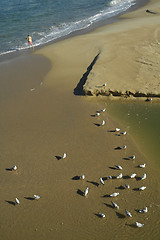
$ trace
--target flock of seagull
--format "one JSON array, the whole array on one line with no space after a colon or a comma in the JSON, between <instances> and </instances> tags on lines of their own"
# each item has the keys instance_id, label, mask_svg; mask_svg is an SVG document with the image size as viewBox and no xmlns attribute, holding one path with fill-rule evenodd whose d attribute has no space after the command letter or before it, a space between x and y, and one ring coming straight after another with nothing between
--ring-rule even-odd
<instances>
[{"instance_id":1,"label":"flock of seagull","mask_svg":"<svg viewBox=\"0 0 160 240\"><path fill-rule=\"evenodd\" d=\"M110 180L114 178L119 179L123 178L123 174L121 172L119 175L115 177L109 176L108 175L107 180ZM119 135L126 135L127 133L126 131L122 132L120 132L121 129L116 127L114 131L115 132L119 133ZM145 208L138 210L139 213L146 213L148 212L148 208L147 207L143 207ZM87 187L84 191L83 193L84 197L87 197L89 193L89 187ZM100 116L101 114L102 113L106 111L106 108L96 112L95 116ZM119 192L113 192L113 193L108 196L112 198L119 196ZM142 223L136 222L135 225L136 227L140 228L144 226L144 224ZM125 210L126 216L130 218L132 217L132 215L126 208ZM119 209L119 207L115 202L111 201L113 208ZM33 195L33 200L39 200L41 196L37 195ZM20 205L20 200L17 198L15 198L15 200L14 204L16 205ZM114 165L115 169L121 170L123 169L122 166L118 165ZM100 184L105 185L104 179L101 177L99 178ZM146 186L142 186L136 190L143 191L146 189ZM17 171L17 166L15 165L9 170L13 171ZM132 179L136 177L136 173L133 173L128 177ZM100 212L97 214L100 217L105 218L105 214ZM146 166L145 162L144 164L141 164L137 166L140 168L145 168ZM67 155L66 152L65 154L64 152L63 155L59 158L64 159L68 156ZM143 180L147 178L146 174L145 172L141 178L141 180ZM86 177L83 173L80 177L80 179L84 180ZM105 121L104 119L100 125L103 126L105 125ZM130 159L135 159L135 155L133 155L128 158ZM125 183L125 188L128 189L131 187ZM124 144L122 148L119 149L125 149L128 147L125 145Z\"/></svg>"},{"instance_id":2,"label":"flock of seagull","mask_svg":"<svg viewBox=\"0 0 160 240\"><path fill-rule=\"evenodd\" d=\"M119 136L121 135L125 135L128 133L125 131L121 132L121 129L116 127L114 131L115 132L119 134ZM119 179L123 178L123 174L121 172L119 175L115 177L109 176L108 175L107 180L114 179L112 178ZM99 111L97 111L95 115L91 115L94 116L100 116L101 114L102 113L106 111L106 108L103 109ZM83 197L87 197L89 193L89 187L86 187L86 188L83 193ZM114 197L116 198L119 194L120 196L119 192L113 192L112 194L108 195L109 197L114 198ZM145 208L138 210L139 213L146 213L148 212L148 208L147 207L143 207ZM144 226L144 224L139 222L136 222L134 226L140 228ZM127 217L132 218L132 214L126 209L125 208L125 213ZM111 201L113 208L119 209L120 208L115 202ZM139 191L144 191L146 188L146 186L142 186L136 189ZM101 176L99 179L100 184L105 185L104 179ZM97 214L96 215L102 218L105 218L105 214L100 212ZM115 169L121 170L123 169L122 166L118 165L114 165ZM128 177L128 178L133 179L136 177L136 173L134 173L129 176ZM147 176L145 172L140 179L141 180L145 180ZM137 166L140 168L145 168L146 166L145 162L144 164L141 164ZM134 160L137 157L134 155L131 156L127 158L130 159ZM85 175L83 173L80 177L80 179L84 180L85 179ZM100 125L99 123L99 126L103 126L105 125L105 121L104 119ZM128 185L126 183L124 188L128 189L131 187ZM118 149L125 149L128 147L125 145L123 145L123 147Z\"/></svg>"}]
</instances>

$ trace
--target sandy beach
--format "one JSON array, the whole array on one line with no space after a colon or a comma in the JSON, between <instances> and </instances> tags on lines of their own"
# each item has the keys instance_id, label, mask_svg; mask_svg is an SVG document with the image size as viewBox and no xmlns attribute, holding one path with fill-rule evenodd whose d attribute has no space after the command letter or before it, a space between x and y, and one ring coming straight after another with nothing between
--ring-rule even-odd
<instances>
[{"instance_id":1,"label":"sandy beach","mask_svg":"<svg viewBox=\"0 0 160 240\"><path fill-rule=\"evenodd\" d=\"M13 61L6 62L0 65L0 104L1 108L0 121L1 130L0 173L1 178L0 193L0 239L8 240L48 240L52 239L61 240L82 239L86 240L109 239L121 239L159 240L159 219L160 211L159 170L155 163L143 152L129 132L125 135L121 134L127 130L108 113L108 98L110 102L117 96L134 98L144 96L160 97L160 73L159 66L160 30L159 26L160 14L160 4L158 0L152 0L145 6L122 16L120 21L104 26L86 34L76 36L44 47L25 57L20 57ZM139 213L138 209L148 208L148 213ZM137 221L145 225L141 228L137 228L135 224ZM109 195L117 191L120 195L114 198ZM118 204L119 209L113 208L111 200ZM126 217L125 209L132 213L132 217ZM88 186L89 190L88 196L84 197L84 191ZM34 200L33 194L41 196L40 200ZM98 212L105 213L105 218L98 217ZM140 180L144 173L148 176L145 180ZM114 165L120 165L124 169L118 170ZM16 171L10 170L14 165L18 166ZM136 172L136 176L133 180L129 176ZM147 163L144 169L137 165ZM138 189L143 186L147 187L143 192ZM14 203L16 198L20 200L20 205ZM82 174L86 175L84 181L80 178ZM67 154L66 158L62 159L63 153ZM100 182L101 177L104 181L104 186ZM122 178L116 179L121 172ZM134 154L136 159L130 159ZM130 185L129 190L124 185ZM148 8L152 12L145 12ZM120 128L119 133L114 130ZM98 111L101 116L96 116ZM105 125L101 125L104 119ZM107 178L112 175L112 179ZM127 148L123 149L124 144Z\"/></svg>"}]
</instances>

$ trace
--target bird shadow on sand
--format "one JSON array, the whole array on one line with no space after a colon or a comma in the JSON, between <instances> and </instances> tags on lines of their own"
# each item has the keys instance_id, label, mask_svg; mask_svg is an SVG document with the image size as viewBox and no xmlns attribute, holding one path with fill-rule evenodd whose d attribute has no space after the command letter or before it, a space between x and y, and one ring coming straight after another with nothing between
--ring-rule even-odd
<instances>
[{"instance_id":1,"label":"bird shadow on sand","mask_svg":"<svg viewBox=\"0 0 160 240\"><path fill-rule=\"evenodd\" d=\"M125 215L118 212L116 212L117 217L123 219L125 218Z\"/></svg>"},{"instance_id":2,"label":"bird shadow on sand","mask_svg":"<svg viewBox=\"0 0 160 240\"><path fill-rule=\"evenodd\" d=\"M89 183L93 184L93 185L98 187L99 185L99 183L92 181L86 181Z\"/></svg>"},{"instance_id":3,"label":"bird shadow on sand","mask_svg":"<svg viewBox=\"0 0 160 240\"><path fill-rule=\"evenodd\" d=\"M115 167L109 167L110 169L115 170L120 170Z\"/></svg>"},{"instance_id":4,"label":"bird shadow on sand","mask_svg":"<svg viewBox=\"0 0 160 240\"><path fill-rule=\"evenodd\" d=\"M104 198L110 198L112 197L108 194L101 196Z\"/></svg>"},{"instance_id":5,"label":"bird shadow on sand","mask_svg":"<svg viewBox=\"0 0 160 240\"><path fill-rule=\"evenodd\" d=\"M146 12L152 14L156 14L156 12L151 11L147 9ZM145 101L149 101L151 100L147 100Z\"/></svg>"},{"instance_id":6,"label":"bird shadow on sand","mask_svg":"<svg viewBox=\"0 0 160 240\"><path fill-rule=\"evenodd\" d=\"M60 156L55 156L57 160L59 160L63 158Z\"/></svg>"},{"instance_id":7,"label":"bird shadow on sand","mask_svg":"<svg viewBox=\"0 0 160 240\"><path fill-rule=\"evenodd\" d=\"M116 130L109 130L106 132L112 132L110 133L115 132L116 132Z\"/></svg>"},{"instance_id":8,"label":"bird shadow on sand","mask_svg":"<svg viewBox=\"0 0 160 240\"><path fill-rule=\"evenodd\" d=\"M76 175L77 176L72 177L72 180L80 180L80 176Z\"/></svg>"},{"instance_id":9,"label":"bird shadow on sand","mask_svg":"<svg viewBox=\"0 0 160 240\"><path fill-rule=\"evenodd\" d=\"M115 188L115 189L124 190L125 188L125 187L121 185L122 186L116 187Z\"/></svg>"},{"instance_id":10,"label":"bird shadow on sand","mask_svg":"<svg viewBox=\"0 0 160 240\"><path fill-rule=\"evenodd\" d=\"M122 179L129 179L131 177L127 175L122 177L124 178Z\"/></svg>"},{"instance_id":11,"label":"bird shadow on sand","mask_svg":"<svg viewBox=\"0 0 160 240\"><path fill-rule=\"evenodd\" d=\"M105 203L103 204L112 209L114 208L111 204Z\"/></svg>"},{"instance_id":12,"label":"bird shadow on sand","mask_svg":"<svg viewBox=\"0 0 160 240\"><path fill-rule=\"evenodd\" d=\"M4 201L11 205L15 206L17 204L13 201L10 201L6 200Z\"/></svg>"},{"instance_id":13,"label":"bird shadow on sand","mask_svg":"<svg viewBox=\"0 0 160 240\"><path fill-rule=\"evenodd\" d=\"M77 194L81 195L79 196L84 196L84 192L82 190L78 189L77 192Z\"/></svg>"},{"instance_id":14,"label":"bird shadow on sand","mask_svg":"<svg viewBox=\"0 0 160 240\"><path fill-rule=\"evenodd\" d=\"M103 218L102 217L100 214L96 213L93 214L99 218Z\"/></svg>"},{"instance_id":15,"label":"bird shadow on sand","mask_svg":"<svg viewBox=\"0 0 160 240\"><path fill-rule=\"evenodd\" d=\"M122 148L118 146L113 149L115 150L121 150Z\"/></svg>"},{"instance_id":16,"label":"bird shadow on sand","mask_svg":"<svg viewBox=\"0 0 160 240\"><path fill-rule=\"evenodd\" d=\"M35 200L35 198L31 197L24 197L24 199L29 200Z\"/></svg>"},{"instance_id":17,"label":"bird shadow on sand","mask_svg":"<svg viewBox=\"0 0 160 240\"><path fill-rule=\"evenodd\" d=\"M130 160L130 158L124 157L125 158L121 158L124 160Z\"/></svg>"},{"instance_id":18,"label":"bird shadow on sand","mask_svg":"<svg viewBox=\"0 0 160 240\"><path fill-rule=\"evenodd\" d=\"M137 177L136 175L135 179L138 181L142 180L141 179L141 177Z\"/></svg>"},{"instance_id":19,"label":"bird shadow on sand","mask_svg":"<svg viewBox=\"0 0 160 240\"><path fill-rule=\"evenodd\" d=\"M126 223L125 225L133 228L137 228L135 224L128 224Z\"/></svg>"},{"instance_id":20,"label":"bird shadow on sand","mask_svg":"<svg viewBox=\"0 0 160 240\"><path fill-rule=\"evenodd\" d=\"M95 126L100 127L101 125L102 124L94 123Z\"/></svg>"},{"instance_id":21,"label":"bird shadow on sand","mask_svg":"<svg viewBox=\"0 0 160 240\"><path fill-rule=\"evenodd\" d=\"M13 171L13 168L5 168L6 171Z\"/></svg>"},{"instance_id":22,"label":"bird shadow on sand","mask_svg":"<svg viewBox=\"0 0 160 240\"><path fill-rule=\"evenodd\" d=\"M133 188L133 191L139 191L139 188Z\"/></svg>"}]
</instances>

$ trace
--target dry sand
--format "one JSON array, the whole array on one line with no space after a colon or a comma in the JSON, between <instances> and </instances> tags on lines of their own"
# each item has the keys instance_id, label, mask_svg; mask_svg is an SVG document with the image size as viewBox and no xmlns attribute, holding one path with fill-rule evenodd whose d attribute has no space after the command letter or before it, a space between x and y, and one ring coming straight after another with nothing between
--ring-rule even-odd
<instances>
[{"instance_id":1,"label":"dry sand","mask_svg":"<svg viewBox=\"0 0 160 240\"><path fill-rule=\"evenodd\" d=\"M108 68L104 67L105 57L105 52L108 48L110 58L106 60L106 65L110 64L112 54L115 63L125 65L125 57L121 51L124 47L132 66L124 78L119 79L118 83L135 77L134 63L141 65L141 78L144 65L130 60L134 57L125 48L134 49L134 42L144 44L138 33L143 33L147 44L151 39L147 33L152 27L143 25L149 17L151 23L153 18L157 21L158 16L146 15L144 8L123 17L122 21L106 26L88 34L74 37L43 48L27 59L1 66L1 75L3 92L1 96L1 108L0 123L1 129L0 174L1 178L0 193L0 239L7 240L17 240L21 239L28 240L46 240L55 239L60 240L83 239L87 240L108 239L154 239L159 240L159 191L158 184L159 176L152 163L136 145L129 133L124 136L118 136L113 130L117 127L124 129L111 119L107 112L108 105L97 98L86 96L75 96L83 93L83 84L88 76L85 88L90 84L91 77L96 73L102 74L92 86L93 92L95 84L103 84L105 80L109 84L108 79L113 79L112 71L108 72ZM121 179L106 180L107 176L117 176L121 171L125 177ZM100 51L100 54L90 74L88 68ZM148 206L148 213L142 215L135 210ZM111 205L111 199L121 206L119 210L113 209ZM137 32L137 40L133 41L131 46L131 32ZM119 191L119 196L114 200L107 195ZM146 224L142 229L135 228L136 221ZM95 117L96 111L105 108L107 110L98 117ZM125 207L132 213L133 218L127 218L125 214ZM34 194L39 194L42 198L38 201L31 200ZM134 172L138 173L136 179L130 179L126 177ZM144 169L137 168L137 165L145 162L148 166ZM88 197L83 197L83 192L88 185L89 189ZM98 211L104 213L107 217L102 219L97 216ZM127 145L127 150L116 150L115 147ZM122 165L123 170L114 170L114 164ZM99 185L99 177L104 177L105 185ZM82 174L87 175L85 180L75 179ZM14 172L8 169L17 164L18 170ZM64 152L68 153L66 159L58 159ZM136 189L143 185L148 188L141 192ZM147 174L147 180L139 180L143 173ZM20 200L20 205L13 205L16 197ZM129 156L136 154L136 160L128 160ZM118 53L110 49L119 49L119 59L114 56ZM146 7L155 10L155 5L151 4ZM130 189L123 189L125 184L130 184ZM104 118L106 125L98 126ZM121 38L124 34L125 36L125 47ZM142 59L139 51L136 59ZM112 40L114 39L121 39L120 43ZM156 22L152 30L157 29ZM133 29L136 21L137 29ZM158 1L151 1L158 5ZM105 78L107 72L110 76ZM121 50L117 47L121 45Z\"/></svg>"}]
</instances>

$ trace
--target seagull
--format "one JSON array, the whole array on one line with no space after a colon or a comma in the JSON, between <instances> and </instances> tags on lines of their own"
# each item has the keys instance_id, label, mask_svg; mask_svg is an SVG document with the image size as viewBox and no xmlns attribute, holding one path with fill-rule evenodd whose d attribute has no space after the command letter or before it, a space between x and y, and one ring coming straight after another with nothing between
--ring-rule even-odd
<instances>
[{"instance_id":1,"label":"seagull","mask_svg":"<svg viewBox=\"0 0 160 240\"><path fill-rule=\"evenodd\" d=\"M136 226L139 227L139 228L144 226L145 225L138 222L136 222Z\"/></svg>"},{"instance_id":2,"label":"seagull","mask_svg":"<svg viewBox=\"0 0 160 240\"><path fill-rule=\"evenodd\" d=\"M88 192L89 188L87 187L84 192L84 193L85 198L88 194Z\"/></svg>"},{"instance_id":3,"label":"seagull","mask_svg":"<svg viewBox=\"0 0 160 240\"><path fill-rule=\"evenodd\" d=\"M102 86L106 87L107 84L105 82Z\"/></svg>"},{"instance_id":4,"label":"seagull","mask_svg":"<svg viewBox=\"0 0 160 240\"><path fill-rule=\"evenodd\" d=\"M97 111L96 116L100 116L100 112L98 112Z\"/></svg>"},{"instance_id":5,"label":"seagull","mask_svg":"<svg viewBox=\"0 0 160 240\"><path fill-rule=\"evenodd\" d=\"M136 174L137 173L134 173L130 175L130 178L133 178L131 179L135 178Z\"/></svg>"},{"instance_id":6,"label":"seagull","mask_svg":"<svg viewBox=\"0 0 160 240\"><path fill-rule=\"evenodd\" d=\"M120 209L119 208L119 206L115 203L112 201L111 202L112 204L114 208Z\"/></svg>"},{"instance_id":7,"label":"seagull","mask_svg":"<svg viewBox=\"0 0 160 240\"><path fill-rule=\"evenodd\" d=\"M115 130L117 132L121 131L119 130L121 129L116 127Z\"/></svg>"},{"instance_id":8,"label":"seagull","mask_svg":"<svg viewBox=\"0 0 160 240\"><path fill-rule=\"evenodd\" d=\"M67 155L65 152L62 157L62 159L65 159Z\"/></svg>"},{"instance_id":9,"label":"seagull","mask_svg":"<svg viewBox=\"0 0 160 240\"><path fill-rule=\"evenodd\" d=\"M110 194L110 197L115 197L119 195L119 194L120 193L116 192L112 194Z\"/></svg>"},{"instance_id":10,"label":"seagull","mask_svg":"<svg viewBox=\"0 0 160 240\"><path fill-rule=\"evenodd\" d=\"M105 121L103 120L101 125L104 126L105 125Z\"/></svg>"},{"instance_id":11,"label":"seagull","mask_svg":"<svg viewBox=\"0 0 160 240\"><path fill-rule=\"evenodd\" d=\"M148 212L148 208L146 207L143 209L141 209L137 212L142 213L147 213Z\"/></svg>"},{"instance_id":12,"label":"seagull","mask_svg":"<svg viewBox=\"0 0 160 240\"><path fill-rule=\"evenodd\" d=\"M19 205L20 205L20 202L18 198L16 198L15 201L16 204Z\"/></svg>"},{"instance_id":13,"label":"seagull","mask_svg":"<svg viewBox=\"0 0 160 240\"><path fill-rule=\"evenodd\" d=\"M40 198L40 196L38 195L34 195L34 199L36 200L39 200Z\"/></svg>"},{"instance_id":14,"label":"seagull","mask_svg":"<svg viewBox=\"0 0 160 240\"><path fill-rule=\"evenodd\" d=\"M121 172L116 178L118 179L123 178L121 177L123 176Z\"/></svg>"},{"instance_id":15,"label":"seagull","mask_svg":"<svg viewBox=\"0 0 160 240\"><path fill-rule=\"evenodd\" d=\"M133 155L128 158L132 159L135 159L135 155Z\"/></svg>"},{"instance_id":16,"label":"seagull","mask_svg":"<svg viewBox=\"0 0 160 240\"><path fill-rule=\"evenodd\" d=\"M146 186L143 186L138 189L142 191L146 189Z\"/></svg>"},{"instance_id":17,"label":"seagull","mask_svg":"<svg viewBox=\"0 0 160 240\"><path fill-rule=\"evenodd\" d=\"M130 186L125 184L125 186L128 190L130 187Z\"/></svg>"},{"instance_id":18,"label":"seagull","mask_svg":"<svg viewBox=\"0 0 160 240\"><path fill-rule=\"evenodd\" d=\"M106 110L106 108L105 108L101 110L101 112L105 112Z\"/></svg>"},{"instance_id":19,"label":"seagull","mask_svg":"<svg viewBox=\"0 0 160 240\"><path fill-rule=\"evenodd\" d=\"M144 163L145 164L141 164L137 167L144 168L145 168L146 164Z\"/></svg>"},{"instance_id":20,"label":"seagull","mask_svg":"<svg viewBox=\"0 0 160 240\"><path fill-rule=\"evenodd\" d=\"M99 216L103 218L105 218L105 214L99 212L98 215Z\"/></svg>"},{"instance_id":21,"label":"seagull","mask_svg":"<svg viewBox=\"0 0 160 240\"><path fill-rule=\"evenodd\" d=\"M123 135L126 135L128 133L125 131L120 133Z\"/></svg>"},{"instance_id":22,"label":"seagull","mask_svg":"<svg viewBox=\"0 0 160 240\"><path fill-rule=\"evenodd\" d=\"M125 145L123 145L123 149L126 149L128 147Z\"/></svg>"},{"instance_id":23,"label":"seagull","mask_svg":"<svg viewBox=\"0 0 160 240\"><path fill-rule=\"evenodd\" d=\"M85 179L85 175L83 173L80 178L83 180Z\"/></svg>"},{"instance_id":24,"label":"seagull","mask_svg":"<svg viewBox=\"0 0 160 240\"><path fill-rule=\"evenodd\" d=\"M102 178L100 178L100 182L103 186L104 184L104 182Z\"/></svg>"},{"instance_id":25,"label":"seagull","mask_svg":"<svg viewBox=\"0 0 160 240\"><path fill-rule=\"evenodd\" d=\"M30 91L34 91L35 89L36 88L31 88Z\"/></svg>"},{"instance_id":26,"label":"seagull","mask_svg":"<svg viewBox=\"0 0 160 240\"><path fill-rule=\"evenodd\" d=\"M132 217L131 213L129 211L128 212L126 208L125 210L126 214L128 217Z\"/></svg>"},{"instance_id":27,"label":"seagull","mask_svg":"<svg viewBox=\"0 0 160 240\"><path fill-rule=\"evenodd\" d=\"M122 170L122 167L119 165L115 165L116 168Z\"/></svg>"},{"instance_id":28,"label":"seagull","mask_svg":"<svg viewBox=\"0 0 160 240\"><path fill-rule=\"evenodd\" d=\"M145 172L141 179L142 180L146 179L146 174Z\"/></svg>"},{"instance_id":29,"label":"seagull","mask_svg":"<svg viewBox=\"0 0 160 240\"><path fill-rule=\"evenodd\" d=\"M13 166L12 169L12 171L16 171L17 170L17 166Z\"/></svg>"}]
</instances>

